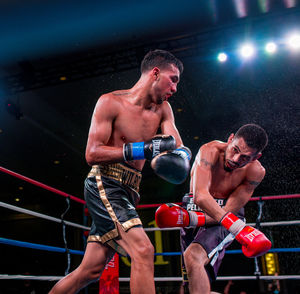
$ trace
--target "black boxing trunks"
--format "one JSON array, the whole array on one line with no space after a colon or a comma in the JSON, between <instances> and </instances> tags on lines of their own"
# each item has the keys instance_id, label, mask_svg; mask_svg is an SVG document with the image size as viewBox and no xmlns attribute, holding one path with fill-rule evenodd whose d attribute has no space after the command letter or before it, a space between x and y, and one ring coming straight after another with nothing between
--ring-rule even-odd
<instances>
[{"instance_id":1,"label":"black boxing trunks","mask_svg":"<svg viewBox=\"0 0 300 294\"><path fill-rule=\"evenodd\" d=\"M133 227L141 227L142 223L135 208L139 201L139 186L141 179L141 172L125 165L119 163L107 165L99 165L93 166L85 181L84 190L84 194L88 210L93 220L89 236L87 242L98 242L105 243L121 254L126 256L126 252L122 247L118 245L114 239L118 237L119 234L117 226L117 222L126 231Z\"/></svg>"},{"instance_id":2,"label":"black boxing trunks","mask_svg":"<svg viewBox=\"0 0 300 294\"><path fill-rule=\"evenodd\" d=\"M206 251L210 261L205 267L209 278L211 282L215 280L217 276L218 271L225 254L225 249L234 241L234 236L226 229L222 226L218 224L208 226L193 228L181 228L180 233L180 238L181 248L182 254L188 246L192 243L197 243L201 245ZM193 211L202 211L193 201L193 194L186 194L183 198L182 202L182 207L188 210ZM185 267L183 259L182 262L182 270L183 280L186 284L188 282ZM225 206L227 199L214 199L221 207ZM244 220L244 208L242 208L237 215L240 219Z\"/></svg>"}]
</instances>

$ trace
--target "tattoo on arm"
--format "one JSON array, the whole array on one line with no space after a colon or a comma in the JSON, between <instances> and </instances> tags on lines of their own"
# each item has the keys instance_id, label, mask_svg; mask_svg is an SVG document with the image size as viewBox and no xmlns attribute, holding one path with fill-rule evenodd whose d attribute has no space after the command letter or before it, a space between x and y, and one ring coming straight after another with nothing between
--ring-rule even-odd
<instances>
[{"instance_id":1,"label":"tattoo on arm","mask_svg":"<svg viewBox=\"0 0 300 294\"><path fill-rule=\"evenodd\" d=\"M117 93L119 92L116 92L112 93L113 95L118 96L127 95L131 93L127 92L123 92Z\"/></svg>"},{"instance_id":2,"label":"tattoo on arm","mask_svg":"<svg viewBox=\"0 0 300 294\"><path fill-rule=\"evenodd\" d=\"M205 158L201 158L200 161L203 162L206 167L209 167L207 166L211 167L214 165L212 163L207 161Z\"/></svg>"},{"instance_id":3,"label":"tattoo on arm","mask_svg":"<svg viewBox=\"0 0 300 294\"><path fill-rule=\"evenodd\" d=\"M255 189L260 183L261 182L253 181L247 180L249 181L247 182L251 185L255 186Z\"/></svg>"}]
</instances>

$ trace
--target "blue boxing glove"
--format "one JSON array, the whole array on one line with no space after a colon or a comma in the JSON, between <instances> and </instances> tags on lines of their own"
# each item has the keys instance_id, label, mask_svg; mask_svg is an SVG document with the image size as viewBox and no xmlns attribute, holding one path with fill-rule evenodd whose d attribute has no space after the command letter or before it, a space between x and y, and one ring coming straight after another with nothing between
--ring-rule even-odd
<instances>
[{"instance_id":1,"label":"blue boxing glove","mask_svg":"<svg viewBox=\"0 0 300 294\"><path fill-rule=\"evenodd\" d=\"M189 148L183 146L171 151L167 151L160 154L153 158L151 162L151 166L155 173L162 178L167 181L174 184L180 184L184 182L189 175L190 167L190 162L192 154Z\"/></svg>"},{"instance_id":2,"label":"blue boxing glove","mask_svg":"<svg viewBox=\"0 0 300 294\"><path fill-rule=\"evenodd\" d=\"M176 147L176 141L174 137L170 135L157 135L150 140L145 142L141 142L129 143L123 145L123 156L125 161L138 160L144 159L151 160L156 156L162 152L169 150L174 150Z\"/></svg>"}]
</instances>

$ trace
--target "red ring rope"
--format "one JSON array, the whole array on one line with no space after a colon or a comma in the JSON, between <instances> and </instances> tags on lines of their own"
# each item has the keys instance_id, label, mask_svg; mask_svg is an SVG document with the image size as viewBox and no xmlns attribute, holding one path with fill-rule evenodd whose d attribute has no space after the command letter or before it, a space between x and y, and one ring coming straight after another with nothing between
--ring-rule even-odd
<instances>
[{"instance_id":1,"label":"red ring rope","mask_svg":"<svg viewBox=\"0 0 300 294\"><path fill-rule=\"evenodd\" d=\"M1 171L8 174L28 182L35 185L63 196L68 197L73 200L80 203L85 204L87 203L83 200L77 197L71 195L59 190L52 187L39 182L14 172L0 166L0 171ZM300 194L289 194L285 195L276 195L272 196L254 197L251 198L250 201L269 200L287 199L300 198ZM162 203L158 204L150 204L138 205L137 207L138 209L151 208L159 207ZM182 204L181 202L177 202L178 205Z\"/></svg>"},{"instance_id":2,"label":"red ring rope","mask_svg":"<svg viewBox=\"0 0 300 294\"><path fill-rule=\"evenodd\" d=\"M13 176L28 182L32 184L40 187L55 193L61 195L65 197L68 197L73 200L80 203L84 204L87 203L83 200L77 197L71 195L59 190L52 187L39 182L29 178L22 175L9 170L0 166L0 171L1 171Z\"/></svg>"}]
</instances>

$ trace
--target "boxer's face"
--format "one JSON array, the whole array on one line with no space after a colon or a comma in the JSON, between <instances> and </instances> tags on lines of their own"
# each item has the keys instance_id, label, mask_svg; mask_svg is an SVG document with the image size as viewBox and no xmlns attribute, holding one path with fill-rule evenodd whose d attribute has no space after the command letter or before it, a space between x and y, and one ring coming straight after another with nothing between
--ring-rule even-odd
<instances>
[{"instance_id":1,"label":"boxer's face","mask_svg":"<svg viewBox=\"0 0 300 294\"><path fill-rule=\"evenodd\" d=\"M177 90L177 85L179 82L180 77L180 73L178 68L172 64L169 64L171 65L164 69L158 69L158 70L155 74L154 90L156 98L156 104L160 104L164 101L167 101Z\"/></svg>"},{"instance_id":2,"label":"boxer's face","mask_svg":"<svg viewBox=\"0 0 300 294\"><path fill-rule=\"evenodd\" d=\"M260 156L255 149L251 148L247 145L242 137L237 138L233 136L235 135L231 134L228 140L228 144L225 153L224 165L224 169L228 171L232 171L236 169L236 168L240 168L251 162L255 160Z\"/></svg>"}]
</instances>

